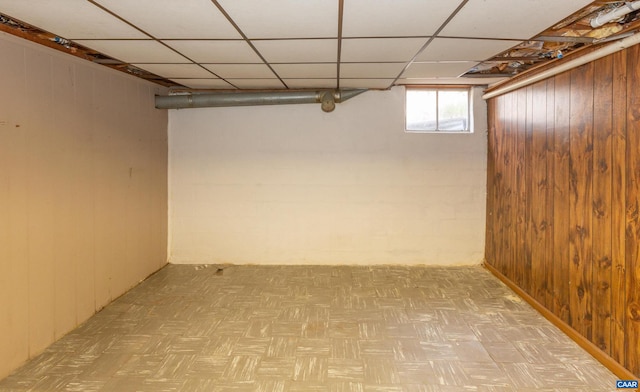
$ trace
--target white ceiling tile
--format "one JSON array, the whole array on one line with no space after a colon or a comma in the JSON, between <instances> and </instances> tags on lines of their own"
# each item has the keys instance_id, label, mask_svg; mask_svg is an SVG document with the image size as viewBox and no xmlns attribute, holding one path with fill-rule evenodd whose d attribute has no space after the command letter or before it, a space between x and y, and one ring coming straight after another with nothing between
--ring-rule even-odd
<instances>
[{"instance_id":1,"label":"white ceiling tile","mask_svg":"<svg viewBox=\"0 0 640 392\"><path fill-rule=\"evenodd\" d=\"M466 72L477 64L477 62L466 62L463 61L459 62L443 62L423 63L415 62L411 64L403 74L401 78L437 78L444 77L455 78Z\"/></svg>"},{"instance_id":2,"label":"white ceiling tile","mask_svg":"<svg viewBox=\"0 0 640 392\"><path fill-rule=\"evenodd\" d=\"M199 63L264 63L255 52L244 40L211 40L207 41L199 40L165 40L164 42L186 56Z\"/></svg>"},{"instance_id":3,"label":"white ceiling tile","mask_svg":"<svg viewBox=\"0 0 640 392\"><path fill-rule=\"evenodd\" d=\"M348 62L409 62L419 50L428 40L424 38L372 38L370 39L343 39L342 46L341 61Z\"/></svg>"},{"instance_id":4,"label":"white ceiling tile","mask_svg":"<svg viewBox=\"0 0 640 392\"><path fill-rule=\"evenodd\" d=\"M133 1L113 0L96 0L103 6L156 38L207 39L215 38L222 39L236 39L241 37L234 27L210 0L137 0Z\"/></svg>"},{"instance_id":5,"label":"white ceiling tile","mask_svg":"<svg viewBox=\"0 0 640 392\"><path fill-rule=\"evenodd\" d=\"M205 69L195 64L132 64L137 67L148 71L155 74L169 79L178 78L211 78L215 76Z\"/></svg>"},{"instance_id":6,"label":"white ceiling tile","mask_svg":"<svg viewBox=\"0 0 640 392\"><path fill-rule=\"evenodd\" d=\"M398 85L451 85L456 84L479 85L487 85L501 81L507 78L478 78L460 77L458 78L402 78L397 80L396 83Z\"/></svg>"},{"instance_id":7,"label":"white ceiling tile","mask_svg":"<svg viewBox=\"0 0 640 392\"><path fill-rule=\"evenodd\" d=\"M340 75L343 78L396 78L404 68L406 63L345 63L341 64Z\"/></svg>"},{"instance_id":8,"label":"white ceiling tile","mask_svg":"<svg viewBox=\"0 0 640 392\"><path fill-rule=\"evenodd\" d=\"M283 88L282 84L211 0L93 0L184 55L171 50L87 0L0 0L0 12L97 51L169 79L188 81L193 88L233 88L189 60L202 63L215 74L234 80L240 88ZM492 57L534 36L585 5L590 4L589 0L470 0L407 69L397 83L419 84L428 83L459 83L480 84L491 83L487 78L457 78L479 62ZM292 88L330 88L336 85L337 56L338 0L218 0L246 35L279 75ZM463 0L344 0L343 37L341 56L341 87L386 88L459 4Z\"/></svg>"},{"instance_id":9,"label":"white ceiling tile","mask_svg":"<svg viewBox=\"0 0 640 392\"><path fill-rule=\"evenodd\" d=\"M435 38L427 47L426 49L417 56L416 61L483 61L521 43L523 41L501 40L471 39L441 38Z\"/></svg>"},{"instance_id":10,"label":"white ceiling tile","mask_svg":"<svg viewBox=\"0 0 640 392\"><path fill-rule=\"evenodd\" d=\"M31 0L27 1L5 0L0 0L0 11L5 14L54 34L69 39L141 39L149 37L85 0Z\"/></svg>"},{"instance_id":11,"label":"white ceiling tile","mask_svg":"<svg viewBox=\"0 0 640 392\"><path fill-rule=\"evenodd\" d=\"M174 78L173 81L189 88L198 89L233 89L233 86L230 85L223 80L214 78L212 79L184 79Z\"/></svg>"},{"instance_id":12,"label":"white ceiling tile","mask_svg":"<svg viewBox=\"0 0 640 392\"><path fill-rule=\"evenodd\" d=\"M344 5L343 30L343 37L369 37L392 36L428 36L434 34L461 2L460 0L376 0L374 4L369 0L345 0Z\"/></svg>"},{"instance_id":13,"label":"white ceiling tile","mask_svg":"<svg viewBox=\"0 0 640 392\"><path fill-rule=\"evenodd\" d=\"M215 73L219 76L226 79L231 78L271 78L275 77L274 73L264 64L203 64L204 67Z\"/></svg>"},{"instance_id":14,"label":"white ceiling tile","mask_svg":"<svg viewBox=\"0 0 640 392\"><path fill-rule=\"evenodd\" d=\"M285 87L279 79L268 78L266 79L229 79L229 82L241 89L284 89Z\"/></svg>"},{"instance_id":15,"label":"white ceiling tile","mask_svg":"<svg viewBox=\"0 0 640 392\"><path fill-rule=\"evenodd\" d=\"M394 80L395 79L350 79L346 78L340 80L340 88L366 88L385 89L391 86Z\"/></svg>"},{"instance_id":16,"label":"white ceiling tile","mask_svg":"<svg viewBox=\"0 0 640 392\"><path fill-rule=\"evenodd\" d=\"M335 78L317 79L293 78L295 79L283 79L289 88L298 89L326 88L335 89L337 86L337 82Z\"/></svg>"},{"instance_id":17,"label":"white ceiling tile","mask_svg":"<svg viewBox=\"0 0 640 392\"><path fill-rule=\"evenodd\" d=\"M291 38L337 37L338 27L338 1L320 0L262 0L258 1L252 0L218 0L221 5L248 38Z\"/></svg>"},{"instance_id":18,"label":"white ceiling tile","mask_svg":"<svg viewBox=\"0 0 640 392\"><path fill-rule=\"evenodd\" d=\"M270 63L306 63L333 62L337 61L337 39L316 39L306 40L269 40L251 41L266 60Z\"/></svg>"},{"instance_id":19,"label":"white ceiling tile","mask_svg":"<svg viewBox=\"0 0 640 392\"><path fill-rule=\"evenodd\" d=\"M95 50L119 60L130 63L188 63L189 61L184 57L161 44L155 41L149 40L76 40L75 42L87 47Z\"/></svg>"},{"instance_id":20,"label":"white ceiling tile","mask_svg":"<svg viewBox=\"0 0 640 392\"><path fill-rule=\"evenodd\" d=\"M272 66L281 78L301 79L312 78L335 78L337 75L337 63L328 63L318 64L310 63L308 64L272 64Z\"/></svg>"},{"instance_id":21,"label":"white ceiling tile","mask_svg":"<svg viewBox=\"0 0 640 392\"><path fill-rule=\"evenodd\" d=\"M520 0L516 1L510 0L470 0L462 9L447 25L439 35L441 36L462 37L507 38L522 40L531 38L592 1L588 0Z\"/></svg>"}]
</instances>

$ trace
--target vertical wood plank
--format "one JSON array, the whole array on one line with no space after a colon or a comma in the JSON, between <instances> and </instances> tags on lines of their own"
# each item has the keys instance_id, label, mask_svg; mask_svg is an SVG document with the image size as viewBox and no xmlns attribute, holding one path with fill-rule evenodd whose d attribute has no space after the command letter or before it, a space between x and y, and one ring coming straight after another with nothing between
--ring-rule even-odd
<instances>
[{"instance_id":1,"label":"vertical wood plank","mask_svg":"<svg viewBox=\"0 0 640 392\"><path fill-rule=\"evenodd\" d=\"M526 130L527 108L527 89L523 88L516 92L517 98L517 106L516 117L517 119L515 155L515 182L514 187L516 197L515 200L514 216L516 240L515 245L515 278L518 285L527 290L524 284L526 263L525 245L527 232L526 227L526 174L525 170L526 166L525 158L526 152Z\"/></svg>"},{"instance_id":2,"label":"vertical wood plank","mask_svg":"<svg viewBox=\"0 0 640 392\"><path fill-rule=\"evenodd\" d=\"M496 172L495 168L496 140L496 124L498 124L495 111L496 99L492 99L487 102L488 131L487 144L487 186L485 244L485 260L490 264L495 267L495 235L494 230L497 226L495 221L496 215L494 209L497 207L495 198L496 192Z\"/></svg>"},{"instance_id":3,"label":"vertical wood plank","mask_svg":"<svg viewBox=\"0 0 640 392\"><path fill-rule=\"evenodd\" d=\"M521 201L523 209L520 216L524 216L524 226L522 246L523 282L523 288L531 295L533 295L533 290L532 283L533 279L532 274L532 239L532 210L534 206L532 177L533 179L533 160L532 156L533 140L533 86L526 87L526 99L525 103L526 107L524 137L524 156L523 163L524 167L523 190L524 197Z\"/></svg>"},{"instance_id":4,"label":"vertical wood plank","mask_svg":"<svg viewBox=\"0 0 640 392\"><path fill-rule=\"evenodd\" d=\"M496 200L498 207L496 211L497 215L498 235L496 242L498 249L496 253L496 260L499 266L499 270L505 275L507 271L508 259L507 249L508 251L508 236L507 227L508 223L507 219L508 211L506 204L508 200L507 189L508 174L506 170L507 164L506 138L507 128L510 121L506 113L507 109L507 97L503 96L499 98L496 109L498 109L500 125L496 127L496 158L495 162L496 166L496 184L499 188Z\"/></svg>"},{"instance_id":5,"label":"vertical wood plank","mask_svg":"<svg viewBox=\"0 0 640 392\"><path fill-rule=\"evenodd\" d=\"M627 133L626 128L627 106L627 51L621 51L613 54L613 79L612 140L613 157L612 172L612 282L611 290L612 294L612 315L611 354L612 358L624 365L626 345L625 335L626 291L625 241L626 221L624 211L626 211L626 141Z\"/></svg>"},{"instance_id":6,"label":"vertical wood plank","mask_svg":"<svg viewBox=\"0 0 640 392\"><path fill-rule=\"evenodd\" d=\"M594 63L594 74L599 78L594 87L594 93L598 103L594 105L593 172L592 232L594 233L592 242L593 250L594 285L593 294L593 342L603 351L610 355L611 321L611 205L611 177L612 155L611 144L612 122L612 57L608 56L599 60Z\"/></svg>"},{"instance_id":7,"label":"vertical wood plank","mask_svg":"<svg viewBox=\"0 0 640 392\"><path fill-rule=\"evenodd\" d=\"M547 170L546 177L546 193L547 207L545 213L545 218L547 229L545 232L545 241L546 245L545 252L545 269L546 297L545 301L547 309L554 309L554 273L556 266L554 259L554 206L553 202L554 196L554 158L555 154L554 145L555 121L555 79L551 78L546 81L546 139L545 143L546 165Z\"/></svg>"},{"instance_id":8,"label":"vertical wood plank","mask_svg":"<svg viewBox=\"0 0 640 392\"><path fill-rule=\"evenodd\" d=\"M499 263L502 273L506 274L509 268L509 261L505 246L508 235L507 228L507 217L506 202L508 199L507 191L508 185L508 173L505 169L506 167L506 148L507 132L510 122L506 115L507 107L507 96L501 96L497 105L497 109L499 114L498 118L501 123L497 129L497 142L496 171L500 177L501 184L497 196L498 209L497 210L498 238L496 242L497 248L496 257L500 259Z\"/></svg>"},{"instance_id":9,"label":"vertical wood plank","mask_svg":"<svg viewBox=\"0 0 640 392\"><path fill-rule=\"evenodd\" d=\"M640 94L638 90L640 83L640 46L636 45L628 49L628 63L627 68L628 72L627 95L628 99L627 118L626 171L627 175L626 180L626 217L627 221L626 238L626 305L625 338L627 348L625 366L636 375L640 375L640 253L640 125Z\"/></svg>"},{"instance_id":10,"label":"vertical wood plank","mask_svg":"<svg viewBox=\"0 0 640 392\"><path fill-rule=\"evenodd\" d=\"M516 195L515 183L516 173L515 169L516 165L516 157L515 152L517 144L517 96L511 93L507 98L505 106L505 114L507 121L505 132L505 140L503 152L504 156L505 180L506 184L505 191L505 200L503 204L505 215L505 226L506 234L503 243L505 255L507 261L506 270L510 279L516 282L516 275L517 265L516 252L517 242L515 221L517 212L515 207Z\"/></svg>"},{"instance_id":11,"label":"vertical wood plank","mask_svg":"<svg viewBox=\"0 0 640 392\"><path fill-rule=\"evenodd\" d=\"M566 323L570 323L571 313L569 301L570 262L568 245L569 241L569 120L571 102L569 93L570 89L570 73L563 73L555 77L554 112L555 123L554 128L554 191L553 195L554 213L553 255L554 265L554 313Z\"/></svg>"},{"instance_id":12,"label":"vertical wood plank","mask_svg":"<svg viewBox=\"0 0 640 392\"><path fill-rule=\"evenodd\" d=\"M591 219L593 148L593 63L588 63L571 71L570 159L570 239L569 248L571 264L570 272L571 278L570 294L571 320L571 326L588 339L592 338L592 254Z\"/></svg>"},{"instance_id":13,"label":"vertical wood plank","mask_svg":"<svg viewBox=\"0 0 640 392\"><path fill-rule=\"evenodd\" d=\"M532 288L531 295L540 303L547 306L546 299L547 288L546 273L546 261L548 245L546 241L548 228L547 219L547 191L548 187L547 176L547 148L546 144L547 126L547 103L546 80L532 86L531 125L532 130L529 167L531 168L530 183L531 195L528 204L530 212L531 241L530 250Z\"/></svg>"}]
</instances>

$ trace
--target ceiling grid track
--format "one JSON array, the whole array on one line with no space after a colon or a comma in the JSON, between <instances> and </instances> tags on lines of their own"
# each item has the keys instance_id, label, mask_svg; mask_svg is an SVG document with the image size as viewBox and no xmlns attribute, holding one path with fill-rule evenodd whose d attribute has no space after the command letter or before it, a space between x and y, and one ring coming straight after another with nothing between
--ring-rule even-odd
<instances>
[{"instance_id":1,"label":"ceiling grid track","mask_svg":"<svg viewBox=\"0 0 640 392\"><path fill-rule=\"evenodd\" d=\"M396 77L388 88L393 87L398 80L406 71L409 67L415 60L433 41L438 35L445 27L460 11L467 4L469 0L463 0L462 2L444 22L418 51L405 66L402 70Z\"/></svg>"},{"instance_id":2,"label":"ceiling grid track","mask_svg":"<svg viewBox=\"0 0 640 392\"><path fill-rule=\"evenodd\" d=\"M203 66L177 50L166 44L161 40L158 39L151 34L138 27L119 15L106 8L100 4L93 0L87 0L88 2L119 20L123 22L142 33L149 37L156 42L167 48L188 60L193 64L198 66L211 74L227 83L234 88L238 88L228 81Z\"/></svg>"},{"instance_id":3,"label":"ceiling grid track","mask_svg":"<svg viewBox=\"0 0 640 392\"><path fill-rule=\"evenodd\" d=\"M543 0L516 2L509 0L460 0L445 2L441 0L272 0L185 0L178 2L171 0L64 0L65 7L49 0L0 0L0 30L170 88L174 91L234 90L369 89L385 90L398 85L428 85L439 84L492 85L554 61L596 49L605 42L618 41L640 31L640 0L630 3L581 0Z\"/></svg>"},{"instance_id":4,"label":"ceiling grid track","mask_svg":"<svg viewBox=\"0 0 640 392\"><path fill-rule=\"evenodd\" d=\"M241 36L244 40L253 50L256 54L271 71L277 78L282 84L285 88L289 89L289 87L271 65L263 56L247 36L228 13L219 3L217 0L211 0L212 2Z\"/></svg>"}]
</instances>

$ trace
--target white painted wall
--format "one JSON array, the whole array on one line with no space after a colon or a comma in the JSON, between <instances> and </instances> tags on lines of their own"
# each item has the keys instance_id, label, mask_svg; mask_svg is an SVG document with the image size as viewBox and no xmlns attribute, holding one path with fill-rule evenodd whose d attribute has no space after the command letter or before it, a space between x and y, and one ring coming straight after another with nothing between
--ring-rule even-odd
<instances>
[{"instance_id":1,"label":"white painted wall","mask_svg":"<svg viewBox=\"0 0 640 392\"><path fill-rule=\"evenodd\" d=\"M170 263L335 264L478 264L482 261L484 248L486 172L486 108L479 89L474 92L475 134L409 134L404 132L404 88L395 88L390 91L371 91L338 105L333 113L323 113L318 105L299 105L171 110L169 115Z\"/></svg>"},{"instance_id":2,"label":"white painted wall","mask_svg":"<svg viewBox=\"0 0 640 392\"><path fill-rule=\"evenodd\" d=\"M154 108L154 94L163 91L159 86L4 33L0 33L0 365L0 379L87 319L104 306L165 264L167 260L167 113Z\"/></svg>"}]
</instances>

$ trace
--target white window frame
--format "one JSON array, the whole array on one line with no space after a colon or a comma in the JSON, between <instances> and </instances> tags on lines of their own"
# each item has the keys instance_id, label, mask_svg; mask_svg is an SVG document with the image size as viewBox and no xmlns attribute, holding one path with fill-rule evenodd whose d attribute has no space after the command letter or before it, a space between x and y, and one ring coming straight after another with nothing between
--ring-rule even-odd
<instances>
[{"instance_id":1,"label":"white window frame","mask_svg":"<svg viewBox=\"0 0 640 392\"><path fill-rule=\"evenodd\" d=\"M466 85L447 86L439 85L423 85L417 86L405 86L405 133L454 134L468 134L473 133L472 102L473 91L472 86ZM438 99L440 91L453 91L466 91L468 100L467 107L467 114L466 129L462 130L439 130L438 107ZM408 117L408 113L407 96L410 91L414 91L417 90L421 90L436 91L436 105L435 109L436 117L436 130L431 130L409 129L407 121Z\"/></svg>"}]
</instances>

